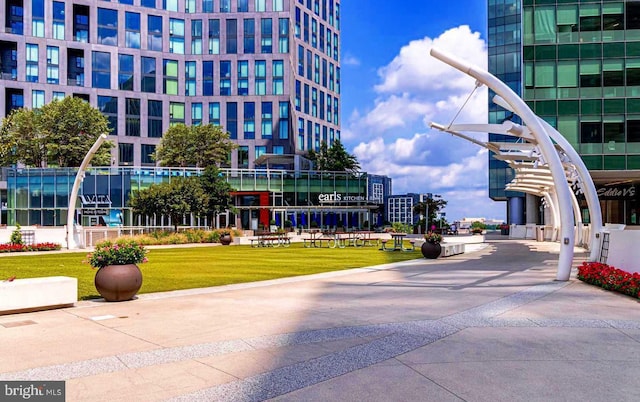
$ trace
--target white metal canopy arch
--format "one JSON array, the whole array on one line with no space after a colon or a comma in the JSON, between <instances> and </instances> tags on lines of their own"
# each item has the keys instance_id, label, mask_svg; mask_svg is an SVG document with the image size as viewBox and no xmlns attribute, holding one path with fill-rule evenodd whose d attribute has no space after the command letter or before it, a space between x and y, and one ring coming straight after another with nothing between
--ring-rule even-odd
<instances>
[{"instance_id":1,"label":"white metal canopy arch","mask_svg":"<svg viewBox=\"0 0 640 402\"><path fill-rule=\"evenodd\" d=\"M590 239L589 244L590 254L589 261L596 261L599 259L600 241L600 233L603 229L602 214L597 192L588 170L581 157L565 137L549 124L541 118L536 116L540 124L544 127L551 138L562 150L570 159L575 168L577 179L576 183L584 194L590 216ZM512 106L502 97L497 95L492 98L493 102L509 111L514 112ZM581 222L581 215L578 215L577 221Z\"/></svg>"},{"instance_id":2,"label":"white metal canopy arch","mask_svg":"<svg viewBox=\"0 0 640 402\"><path fill-rule=\"evenodd\" d=\"M429 53L434 57L474 78L479 82L486 85L505 100L515 114L519 115L536 141L540 151L551 172L558 200L558 206L560 218L560 252L556 279L564 281L569 280L573 261L574 233L574 222L570 191L562 163L549 134L540 120L514 91L496 77L484 70L434 48Z\"/></svg>"}]
</instances>

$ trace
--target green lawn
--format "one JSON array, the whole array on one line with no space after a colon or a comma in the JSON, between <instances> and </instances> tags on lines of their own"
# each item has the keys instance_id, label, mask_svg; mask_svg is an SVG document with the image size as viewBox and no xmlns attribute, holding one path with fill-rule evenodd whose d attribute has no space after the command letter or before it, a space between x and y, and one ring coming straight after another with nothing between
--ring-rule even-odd
<instances>
[{"instance_id":1,"label":"green lawn","mask_svg":"<svg viewBox=\"0 0 640 402\"><path fill-rule=\"evenodd\" d=\"M287 248L253 248L249 246L173 248L153 249L148 252L149 263L139 264L143 274L143 285L139 293L145 293L205 287L265 280L370 266L413 259L422 258L419 248L412 252L383 252L374 247L347 247L343 249L317 248L304 248L301 243L295 243ZM83 263L87 253L67 253L43 252L37 255L14 255L0 257L0 281L13 276L20 278L48 276L69 276L78 278L78 290L80 299L100 298L93 284L95 272L87 263Z\"/></svg>"}]
</instances>

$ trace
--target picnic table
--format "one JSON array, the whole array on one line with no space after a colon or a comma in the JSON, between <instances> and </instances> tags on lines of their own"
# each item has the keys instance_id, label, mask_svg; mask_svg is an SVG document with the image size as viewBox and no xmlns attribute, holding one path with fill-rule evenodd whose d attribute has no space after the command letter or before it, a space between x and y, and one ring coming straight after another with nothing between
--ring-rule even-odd
<instances>
[{"instance_id":1,"label":"picnic table","mask_svg":"<svg viewBox=\"0 0 640 402\"><path fill-rule=\"evenodd\" d=\"M380 249L384 251L411 251L415 250L415 240L411 238L410 242L411 246L406 248L404 246L404 240L407 235L406 233L390 233L393 243L392 247L386 247L386 241L383 241Z\"/></svg>"},{"instance_id":2,"label":"picnic table","mask_svg":"<svg viewBox=\"0 0 640 402\"><path fill-rule=\"evenodd\" d=\"M250 239L252 247L290 247L290 240L286 233L274 232L263 232L258 234L254 238Z\"/></svg>"}]
</instances>

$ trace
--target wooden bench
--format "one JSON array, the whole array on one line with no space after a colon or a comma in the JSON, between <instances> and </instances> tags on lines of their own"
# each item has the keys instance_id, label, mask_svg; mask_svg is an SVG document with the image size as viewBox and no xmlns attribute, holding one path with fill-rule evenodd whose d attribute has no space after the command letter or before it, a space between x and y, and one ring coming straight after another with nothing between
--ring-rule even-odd
<instances>
[{"instance_id":1,"label":"wooden bench","mask_svg":"<svg viewBox=\"0 0 640 402\"><path fill-rule=\"evenodd\" d=\"M62 276L55 276L53 277L43 277L35 278L15 279L11 281L0 281L0 315L21 312L33 311L72 306L77 300L78 291L77 278L66 277Z\"/></svg>"}]
</instances>

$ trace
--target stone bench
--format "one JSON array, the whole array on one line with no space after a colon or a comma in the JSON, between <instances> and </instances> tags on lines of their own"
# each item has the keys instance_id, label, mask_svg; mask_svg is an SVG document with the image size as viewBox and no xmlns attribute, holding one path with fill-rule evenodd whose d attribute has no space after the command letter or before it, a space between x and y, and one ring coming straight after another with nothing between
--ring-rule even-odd
<instances>
[{"instance_id":1,"label":"stone bench","mask_svg":"<svg viewBox=\"0 0 640 402\"><path fill-rule=\"evenodd\" d=\"M442 250L440 256L443 257L454 256L452 255L463 254L465 251L465 244L463 243L441 243L441 246Z\"/></svg>"},{"instance_id":2,"label":"stone bench","mask_svg":"<svg viewBox=\"0 0 640 402\"><path fill-rule=\"evenodd\" d=\"M0 315L20 312L35 311L75 305L73 304L77 302L78 292L77 278L58 276L48 277L17 279L11 281L0 281Z\"/></svg>"}]
</instances>

